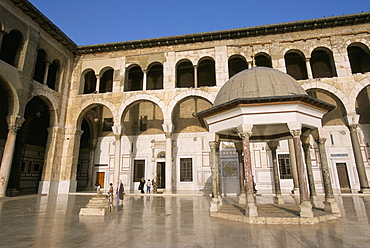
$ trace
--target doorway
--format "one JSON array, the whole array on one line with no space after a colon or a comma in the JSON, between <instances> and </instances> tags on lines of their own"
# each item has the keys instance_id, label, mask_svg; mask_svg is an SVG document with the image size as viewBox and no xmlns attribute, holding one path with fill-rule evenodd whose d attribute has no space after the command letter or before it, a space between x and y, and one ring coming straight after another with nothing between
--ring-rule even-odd
<instances>
[{"instance_id":1,"label":"doorway","mask_svg":"<svg viewBox=\"0 0 370 248\"><path fill-rule=\"evenodd\" d=\"M156 178L158 187L160 189L164 189L165 187L165 162L157 162Z\"/></svg>"},{"instance_id":2,"label":"doorway","mask_svg":"<svg viewBox=\"0 0 370 248\"><path fill-rule=\"evenodd\" d=\"M104 189L105 173L106 172L97 172L96 175L96 183L97 181L100 185L102 190L103 189Z\"/></svg>"},{"instance_id":3,"label":"doorway","mask_svg":"<svg viewBox=\"0 0 370 248\"><path fill-rule=\"evenodd\" d=\"M346 166L346 163L336 163L336 165L338 176L340 187L341 192L344 193L350 193L351 191L348 174Z\"/></svg>"}]
</instances>

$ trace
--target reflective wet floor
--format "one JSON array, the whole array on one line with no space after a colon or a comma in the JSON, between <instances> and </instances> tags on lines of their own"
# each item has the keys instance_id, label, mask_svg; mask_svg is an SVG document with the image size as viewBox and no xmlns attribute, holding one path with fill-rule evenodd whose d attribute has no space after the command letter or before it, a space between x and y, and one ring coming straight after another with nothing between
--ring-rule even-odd
<instances>
[{"instance_id":1,"label":"reflective wet floor","mask_svg":"<svg viewBox=\"0 0 370 248\"><path fill-rule=\"evenodd\" d=\"M171 196L135 195L126 196L123 205L118 205L116 211L103 217L79 216L79 210L87 204L92 195L61 195L57 196L31 196L0 199L0 247L146 247L150 248L159 247L295 247L370 247L370 195L358 195L337 197L342 213L342 219L319 224L307 225L261 225L236 222L209 217L209 197L200 195L186 196L175 195ZM257 196L257 202L264 203L272 201L272 196ZM230 205L238 200L234 197L228 197L223 200ZM295 201L289 196L284 196L286 202Z\"/></svg>"}]
</instances>

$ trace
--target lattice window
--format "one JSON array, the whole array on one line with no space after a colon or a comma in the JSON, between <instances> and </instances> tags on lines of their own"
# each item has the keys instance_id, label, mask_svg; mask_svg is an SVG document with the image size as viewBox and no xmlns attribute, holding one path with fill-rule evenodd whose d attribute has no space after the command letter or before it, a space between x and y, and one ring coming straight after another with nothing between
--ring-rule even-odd
<instances>
[{"instance_id":1,"label":"lattice window","mask_svg":"<svg viewBox=\"0 0 370 248\"><path fill-rule=\"evenodd\" d=\"M290 158L289 154L279 154L278 156L278 160L280 172L280 178L283 179L292 179L291 168Z\"/></svg>"},{"instance_id":2,"label":"lattice window","mask_svg":"<svg viewBox=\"0 0 370 248\"><path fill-rule=\"evenodd\" d=\"M193 180L192 162L192 158L180 158L180 181L185 182L192 182Z\"/></svg>"}]
</instances>

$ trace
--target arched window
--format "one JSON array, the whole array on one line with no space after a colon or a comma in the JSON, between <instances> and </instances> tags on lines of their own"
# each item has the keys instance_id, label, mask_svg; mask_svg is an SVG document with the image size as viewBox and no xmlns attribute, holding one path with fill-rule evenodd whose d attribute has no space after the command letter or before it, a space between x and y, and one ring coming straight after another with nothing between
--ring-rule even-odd
<instances>
[{"instance_id":1,"label":"arched window","mask_svg":"<svg viewBox=\"0 0 370 248\"><path fill-rule=\"evenodd\" d=\"M256 66L260 66L272 68L272 63L271 58L268 54L264 53L260 53L255 56L255 64Z\"/></svg>"},{"instance_id":2,"label":"arched window","mask_svg":"<svg viewBox=\"0 0 370 248\"><path fill-rule=\"evenodd\" d=\"M239 72L245 69L248 69L248 65L246 60L243 56L239 55L234 55L230 57L228 61L228 66L229 78L230 78Z\"/></svg>"},{"instance_id":3,"label":"arched window","mask_svg":"<svg viewBox=\"0 0 370 248\"><path fill-rule=\"evenodd\" d=\"M33 79L38 82L43 84L45 72L46 66L46 61L47 55L44 49L39 49L37 53L37 57L34 72Z\"/></svg>"},{"instance_id":4,"label":"arched window","mask_svg":"<svg viewBox=\"0 0 370 248\"><path fill-rule=\"evenodd\" d=\"M187 60L179 63L177 66L176 73L177 71L176 78L176 87L179 88L183 88L194 87L194 68L193 64L189 61Z\"/></svg>"},{"instance_id":5,"label":"arched window","mask_svg":"<svg viewBox=\"0 0 370 248\"><path fill-rule=\"evenodd\" d=\"M337 75L336 71L333 57L332 53L329 49L323 48L317 48L312 52L310 61L313 77L314 78L336 77Z\"/></svg>"},{"instance_id":6,"label":"arched window","mask_svg":"<svg viewBox=\"0 0 370 248\"><path fill-rule=\"evenodd\" d=\"M163 89L163 65L158 63L154 63L156 64L151 65L148 67L147 80L147 90L158 90Z\"/></svg>"},{"instance_id":7,"label":"arched window","mask_svg":"<svg viewBox=\"0 0 370 248\"><path fill-rule=\"evenodd\" d=\"M94 93L96 90L96 83L97 81L95 73L92 69L91 71L87 72L84 77L84 89L83 93L85 94Z\"/></svg>"},{"instance_id":8,"label":"arched window","mask_svg":"<svg viewBox=\"0 0 370 248\"><path fill-rule=\"evenodd\" d=\"M114 70L112 69L107 69L103 74L100 79L99 92L100 93L112 92L113 86L113 78Z\"/></svg>"},{"instance_id":9,"label":"arched window","mask_svg":"<svg viewBox=\"0 0 370 248\"><path fill-rule=\"evenodd\" d=\"M216 86L216 82L215 61L211 58L204 58L198 63L197 70L197 81L198 87L207 86Z\"/></svg>"},{"instance_id":10,"label":"arched window","mask_svg":"<svg viewBox=\"0 0 370 248\"><path fill-rule=\"evenodd\" d=\"M353 74L357 73L361 73L370 72L370 55L369 48L365 45L361 43L354 43L349 46L348 46L347 50L350 63L352 72Z\"/></svg>"},{"instance_id":11,"label":"arched window","mask_svg":"<svg viewBox=\"0 0 370 248\"><path fill-rule=\"evenodd\" d=\"M143 90L143 72L140 66L136 65L132 67L131 66L129 70L128 68L127 75L127 80L125 86L125 91L134 91Z\"/></svg>"},{"instance_id":12,"label":"arched window","mask_svg":"<svg viewBox=\"0 0 370 248\"><path fill-rule=\"evenodd\" d=\"M49 65L47 81L47 86L55 91L58 78L59 68L59 62L56 60L54 60L52 64Z\"/></svg>"},{"instance_id":13,"label":"arched window","mask_svg":"<svg viewBox=\"0 0 370 248\"><path fill-rule=\"evenodd\" d=\"M286 66L287 74L288 74L297 80L301 80L308 79L307 70L307 69L304 56L300 51L288 51L284 56Z\"/></svg>"},{"instance_id":14,"label":"arched window","mask_svg":"<svg viewBox=\"0 0 370 248\"><path fill-rule=\"evenodd\" d=\"M18 30L11 30L9 34L5 35L4 35L0 51L0 59L9 64L13 66L17 66L19 60L22 43L23 40L22 35Z\"/></svg>"}]
</instances>

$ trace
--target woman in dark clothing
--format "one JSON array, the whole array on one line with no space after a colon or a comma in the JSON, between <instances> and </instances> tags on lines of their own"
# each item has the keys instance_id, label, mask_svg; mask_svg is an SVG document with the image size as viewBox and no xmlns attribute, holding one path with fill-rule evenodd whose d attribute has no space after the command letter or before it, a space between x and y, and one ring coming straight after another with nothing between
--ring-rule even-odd
<instances>
[{"instance_id":1,"label":"woman in dark clothing","mask_svg":"<svg viewBox=\"0 0 370 248\"><path fill-rule=\"evenodd\" d=\"M145 180L143 177L140 181L139 188L140 191L141 189L141 193L145 193L144 190Z\"/></svg>"}]
</instances>

